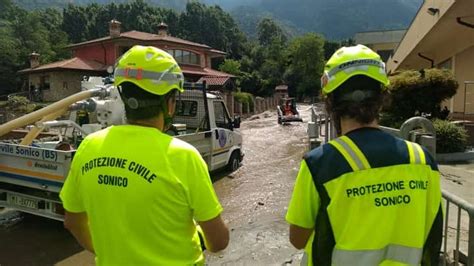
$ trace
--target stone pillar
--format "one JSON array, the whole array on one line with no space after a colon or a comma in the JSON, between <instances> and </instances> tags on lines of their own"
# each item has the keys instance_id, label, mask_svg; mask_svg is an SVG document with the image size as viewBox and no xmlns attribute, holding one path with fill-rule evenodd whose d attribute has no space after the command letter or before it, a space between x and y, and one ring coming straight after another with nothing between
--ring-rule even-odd
<instances>
[{"instance_id":1,"label":"stone pillar","mask_svg":"<svg viewBox=\"0 0 474 266\"><path fill-rule=\"evenodd\" d=\"M158 25L158 35L161 36L167 36L168 34L168 25L166 23L162 22Z\"/></svg>"},{"instance_id":2,"label":"stone pillar","mask_svg":"<svg viewBox=\"0 0 474 266\"><path fill-rule=\"evenodd\" d=\"M114 19L109 22L109 34L111 38L115 38L120 37L121 33L121 23L118 21Z\"/></svg>"},{"instance_id":3,"label":"stone pillar","mask_svg":"<svg viewBox=\"0 0 474 266\"><path fill-rule=\"evenodd\" d=\"M227 99L226 103L230 113L230 115L233 119L234 115L234 98L231 91L226 94L227 98Z\"/></svg>"},{"instance_id":4,"label":"stone pillar","mask_svg":"<svg viewBox=\"0 0 474 266\"><path fill-rule=\"evenodd\" d=\"M252 114L252 115L257 113L256 108L256 101L254 96L251 96L250 101L252 102L249 102L249 113ZM251 110L251 105L253 105L253 110Z\"/></svg>"},{"instance_id":5,"label":"stone pillar","mask_svg":"<svg viewBox=\"0 0 474 266\"><path fill-rule=\"evenodd\" d=\"M243 103L237 102L236 102L234 107L236 108L234 108L235 114L236 114L240 116L242 116L243 111L242 104Z\"/></svg>"},{"instance_id":6,"label":"stone pillar","mask_svg":"<svg viewBox=\"0 0 474 266\"><path fill-rule=\"evenodd\" d=\"M39 54L35 52L34 52L29 55L30 57L30 67L33 68L38 67L40 64L39 60L40 54Z\"/></svg>"}]
</instances>

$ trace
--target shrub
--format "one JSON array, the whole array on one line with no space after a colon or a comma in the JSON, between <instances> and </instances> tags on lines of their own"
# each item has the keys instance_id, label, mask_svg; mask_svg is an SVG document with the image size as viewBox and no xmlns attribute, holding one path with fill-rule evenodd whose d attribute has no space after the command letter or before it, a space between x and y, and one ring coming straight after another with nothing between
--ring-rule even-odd
<instances>
[{"instance_id":1,"label":"shrub","mask_svg":"<svg viewBox=\"0 0 474 266\"><path fill-rule=\"evenodd\" d=\"M412 70L400 72L399 74L390 77L389 94L391 105L385 106L383 112L387 113L387 117L391 118L390 123L396 124L400 124L407 119L421 113L431 114L431 117L436 118L441 117L441 103L445 100L450 98L456 94L458 84L451 71L438 69L425 69L427 70L415 71ZM383 118L380 122L384 123Z\"/></svg>"},{"instance_id":2,"label":"shrub","mask_svg":"<svg viewBox=\"0 0 474 266\"><path fill-rule=\"evenodd\" d=\"M382 112L379 119L379 124L385 126L397 129L399 129L405 120L401 117L394 116L393 114L385 112Z\"/></svg>"},{"instance_id":3,"label":"shrub","mask_svg":"<svg viewBox=\"0 0 474 266\"><path fill-rule=\"evenodd\" d=\"M30 102L26 97L22 96L12 96L11 98L10 96L5 106L5 110L6 109L13 112L20 113L27 113L31 112L35 110L36 105L31 103Z\"/></svg>"},{"instance_id":4,"label":"shrub","mask_svg":"<svg viewBox=\"0 0 474 266\"><path fill-rule=\"evenodd\" d=\"M234 92L233 95L234 96L234 100L240 103L244 103L249 104L250 113L254 111L254 103L252 94L244 92Z\"/></svg>"},{"instance_id":5,"label":"shrub","mask_svg":"<svg viewBox=\"0 0 474 266\"><path fill-rule=\"evenodd\" d=\"M445 153L460 152L464 152L466 148L468 135L467 136L467 131L463 128L454 124L444 120L437 119L433 121L436 132L436 149L437 153Z\"/></svg>"}]
</instances>

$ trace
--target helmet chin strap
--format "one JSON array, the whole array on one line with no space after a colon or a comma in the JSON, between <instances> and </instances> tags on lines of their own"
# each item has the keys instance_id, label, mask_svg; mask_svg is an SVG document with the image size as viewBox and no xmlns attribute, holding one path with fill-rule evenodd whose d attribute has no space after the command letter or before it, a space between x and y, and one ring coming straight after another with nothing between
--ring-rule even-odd
<instances>
[{"instance_id":1,"label":"helmet chin strap","mask_svg":"<svg viewBox=\"0 0 474 266\"><path fill-rule=\"evenodd\" d=\"M342 131L341 120L339 116L338 116L334 113L331 114L331 119L333 123L334 129L335 127L337 137L341 136L342 135Z\"/></svg>"},{"instance_id":2,"label":"helmet chin strap","mask_svg":"<svg viewBox=\"0 0 474 266\"><path fill-rule=\"evenodd\" d=\"M168 105L169 101L176 96L170 96L172 97L168 98L165 97L163 105L163 110L162 110L164 122L164 130L162 131L166 131L171 127L176 110L175 111L172 115L169 114L169 110ZM176 99L174 98L175 103L176 105ZM180 97L180 96L181 95L177 96Z\"/></svg>"},{"instance_id":3,"label":"helmet chin strap","mask_svg":"<svg viewBox=\"0 0 474 266\"><path fill-rule=\"evenodd\" d=\"M168 130L171 126L172 125L173 117L171 114L170 116L168 112L164 113L163 114L164 122L164 126L163 130L164 132Z\"/></svg>"}]
</instances>

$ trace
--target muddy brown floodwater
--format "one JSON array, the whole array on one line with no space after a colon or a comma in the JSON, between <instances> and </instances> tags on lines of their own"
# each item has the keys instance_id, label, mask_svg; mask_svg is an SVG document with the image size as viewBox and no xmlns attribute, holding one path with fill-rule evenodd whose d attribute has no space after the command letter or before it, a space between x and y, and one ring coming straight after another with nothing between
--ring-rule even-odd
<instances>
[{"instance_id":1,"label":"muddy brown floodwater","mask_svg":"<svg viewBox=\"0 0 474 266\"><path fill-rule=\"evenodd\" d=\"M307 124L296 122L284 125L277 125L277 117L275 112L267 112L258 115L258 119L244 121L241 126L244 141L243 146L245 156L242 167L234 173L218 181L214 185L219 198L224 208L223 216L231 231L231 242L226 250L218 254L207 254L207 262L211 265L270 265L299 264L302 254L290 245L288 238L288 226L284 218L302 157L308 146L308 142L306 132ZM298 106L305 122L309 120L309 105Z\"/></svg>"},{"instance_id":2,"label":"muddy brown floodwater","mask_svg":"<svg viewBox=\"0 0 474 266\"><path fill-rule=\"evenodd\" d=\"M213 174L215 189L224 208L223 217L231 231L231 242L225 251L215 254L205 254L208 265L298 265L303 251L298 251L292 247L288 240L288 227L284 218L301 159L308 146L306 132L307 124L296 122L284 125L278 125L276 111L270 110L242 122L240 131L243 135L245 156L242 167L232 174L220 173ZM0 265L93 265L93 258L91 254L83 250L63 227L61 222L24 214L20 222L0 226ZM299 109L306 123L309 119L309 105L300 105Z\"/></svg>"}]
</instances>

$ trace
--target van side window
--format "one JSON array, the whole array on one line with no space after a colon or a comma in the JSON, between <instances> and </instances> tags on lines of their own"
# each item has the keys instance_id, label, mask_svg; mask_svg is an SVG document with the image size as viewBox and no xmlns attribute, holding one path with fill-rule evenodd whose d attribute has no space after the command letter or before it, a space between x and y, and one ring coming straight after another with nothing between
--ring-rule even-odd
<instances>
[{"instance_id":1,"label":"van side window","mask_svg":"<svg viewBox=\"0 0 474 266\"><path fill-rule=\"evenodd\" d=\"M176 111L176 115L178 116L195 117L197 113L197 101L183 100L179 100L178 102L177 100Z\"/></svg>"},{"instance_id":2,"label":"van side window","mask_svg":"<svg viewBox=\"0 0 474 266\"><path fill-rule=\"evenodd\" d=\"M229 128L230 124L230 119L229 117L226 109L223 102L214 102L215 122L217 127L225 128Z\"/></svg>"}]
</instances>

